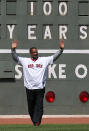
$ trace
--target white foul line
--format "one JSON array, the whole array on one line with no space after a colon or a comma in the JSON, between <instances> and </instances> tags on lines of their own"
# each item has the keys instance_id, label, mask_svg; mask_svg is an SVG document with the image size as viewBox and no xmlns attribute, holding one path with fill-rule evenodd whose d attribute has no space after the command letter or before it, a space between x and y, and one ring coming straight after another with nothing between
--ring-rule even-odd
<instances>
[{"instance_id":1,"label":"white foul line","mask_svg":"<svg viewBox=\"0 0 89 131\"><path fill-rule=\"evenodd\" d=\"M89 54L89 50L74 50L70 49L70 50L65 49L63 52L65 54ZM55 53L59 50L53 49L43 49L45 50L41 49L38 49L38 52L41 53L49 53L47 54L51 53ZM17 54L18 53L27 54L29 53L29 49L16 49ZM11 53L11 49L0 49L0 53Z\"/></svg>"},{"instance_id":2,"label":"white foul line","mask_svg":"<svg viewBox=\"0 0 89 131\"><path fill-rule=\"evenodd\" d=\"M42 119L43 118L89 118L89 115L43 115ZM0 115L0 119L5 118L9 118L7 119L12 118L14 119L15 118L30 118L30 116L28 115Z\"/></svg>"}]
</instances>

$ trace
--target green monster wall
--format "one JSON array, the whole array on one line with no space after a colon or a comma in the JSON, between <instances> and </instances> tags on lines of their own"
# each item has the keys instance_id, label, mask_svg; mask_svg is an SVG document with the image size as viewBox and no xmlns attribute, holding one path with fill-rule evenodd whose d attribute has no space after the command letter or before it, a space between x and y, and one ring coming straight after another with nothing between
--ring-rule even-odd
<instances>
[{"instance_id":1,"label":"green monster wall","mask_svg":"<svg viewBox=\"0 0 89 131\"><path fill-rule=\"evenodd\" d=\"M13 61L11 54L11 44L13 40L17 40L18 44L17 53L21 56L29 57L29 48L34 46L38 48L39 56L48 56L53 54L57 51L59 47L59 43L60 39L64 39L65 48L63 53L60 57L54 64L49 66L48 69L46 88L45 96L48 91L53 91L55 94L55 99L53 103L48 103L44 97L44 114L54 115L57 114L89 114L89 101L82 103L79 98L79 96L82 91L87 91L89 94L89 0L0 0L0 115L5 115L10 114L8 115L28 114L26 96L25 89L23 81L22 72L22 67Z\"/></svg>"}]
</instances>

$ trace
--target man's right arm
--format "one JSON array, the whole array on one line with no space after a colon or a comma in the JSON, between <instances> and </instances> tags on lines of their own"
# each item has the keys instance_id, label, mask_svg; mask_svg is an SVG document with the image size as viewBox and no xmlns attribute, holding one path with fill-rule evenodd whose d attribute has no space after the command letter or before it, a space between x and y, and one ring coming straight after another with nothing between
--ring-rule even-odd
<instances>
[{"instance_id":1,"label":"man's right arm","mask_svg":"<svg viewBox=\"0 0 89 131\"><path fill-rule=\"evenodd\" d=\"M16 52L16 49L14 48L11 49L12 53L12 57L17 63L19 61L19 57Z\"/></svg>"},{"instance_id":2,"label":"man's right arm","mask_svg":"<svg viewBox=\"0 0 89 131\"><path fill-rule=\"evenodd\" d=\"M12 53L12 57L17 63L19 61L19 57L16 52L16 50L18 43L15 39L12 43L12 48L11 49Z\"/></svg>"}]
</instances>

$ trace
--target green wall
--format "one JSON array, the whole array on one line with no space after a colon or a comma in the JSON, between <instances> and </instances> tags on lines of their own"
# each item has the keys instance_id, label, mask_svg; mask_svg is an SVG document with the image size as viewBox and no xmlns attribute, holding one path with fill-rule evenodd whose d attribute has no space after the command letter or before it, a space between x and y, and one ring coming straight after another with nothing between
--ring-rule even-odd
<instances>
[{"instance_id":1,"label":"green wall","mask_svg":"<svg viewBox=\"0 0 89 131\"><path fill-rule=\"evenodd\" d=\"M44 114L53 114L51 115L60 114L89 114L89 101L86 103L82 103L79 98L79 96L82 91L86 91L89 93L89 64L88 60L89 52L88 47L89 49L89 0L64 0L60 1L56 0L0 0L0 115L11 114L27 114L27 105L25 89L24 87L22 73L22 67L13 61L10 51L11 47L12 40L18 40L18 52L20 56L25 56L29 57L29 53L24 52L24 48L27 52L30 47L35 46L38 48L40 56L47 56L52 55L55 51L52 50L58 50L59 44L60 39L64 39L65 49L63 53L57 61L52 65L48 69L47 81L46 88L46 92L50 91L54 91L56 97L54 103L48 103L44 98ZM63 70L62 76L66 76L66 78L60 78L59 73ZM4 65L6 61L9 61L7 65L10 65L10 69ZM30 7L32 1L34 6ZM9 72L4 72L5 70L9 70ZM12 29L12 33L11 33L9 29ZM42 52L40 51L46 51L46 53ZM52 51L51 53L48 51ZM18 73L17 68L19 71ZM30 30L29 28L30 25ZM53 73L52 71L53 68ZM51 70L51 75L50 73Z\"/></svg>"}]
</instances>

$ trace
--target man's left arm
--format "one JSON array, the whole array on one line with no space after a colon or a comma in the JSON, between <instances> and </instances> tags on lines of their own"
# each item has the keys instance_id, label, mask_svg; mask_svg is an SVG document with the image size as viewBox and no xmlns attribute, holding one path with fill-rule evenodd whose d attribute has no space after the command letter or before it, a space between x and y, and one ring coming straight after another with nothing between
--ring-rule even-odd
<instances>
[{"instance_id":1,"label":"man's left arm","mask_svg":"<svg viewBox=\"0 0 89 131\"><path fill-rule=\"evenodd\" d=\"M60 48L53 56L53 62L57 60L62 53L64 49L64 41L62 39L59 44Z\"/></svg>"}]
</instances>

